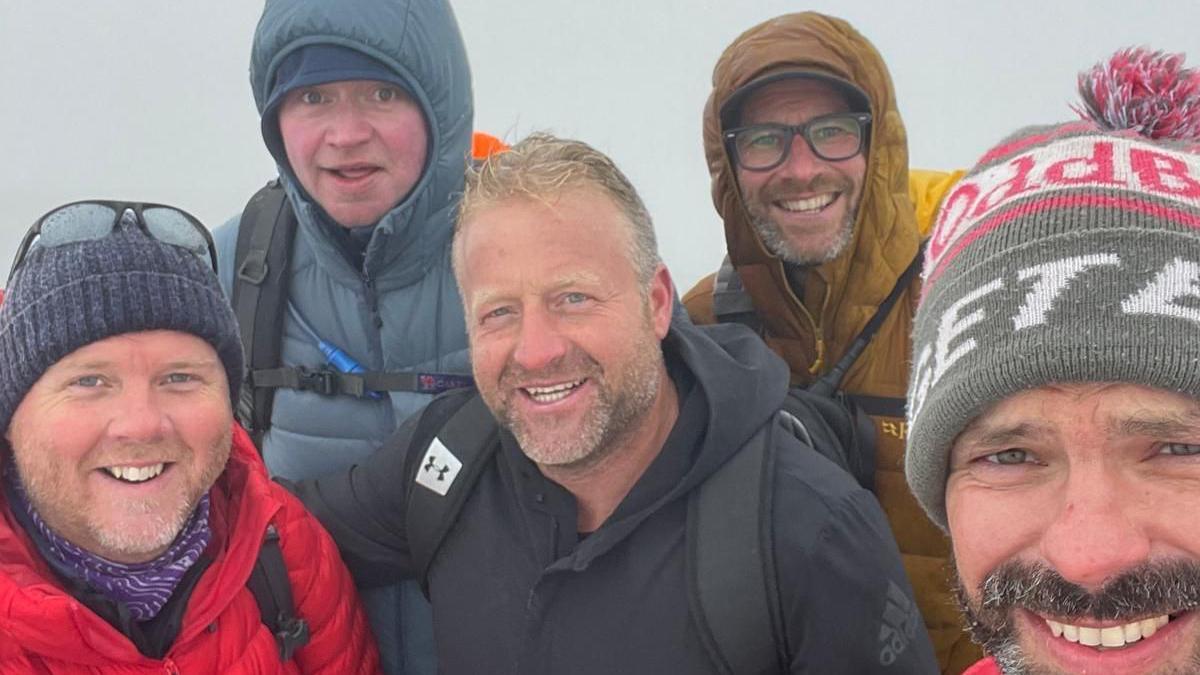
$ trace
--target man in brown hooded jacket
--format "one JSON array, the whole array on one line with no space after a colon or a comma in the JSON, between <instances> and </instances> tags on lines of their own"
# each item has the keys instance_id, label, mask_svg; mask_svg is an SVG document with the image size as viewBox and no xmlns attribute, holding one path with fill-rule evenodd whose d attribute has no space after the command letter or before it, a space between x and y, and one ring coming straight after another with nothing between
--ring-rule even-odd
<instances>
[{"instance_id":1,"label":"man in brown hooded jacket","mask_svg":"<svg viewBox=\"0 0 1200 675\"><path fill-rule=\"evenodd\" d=\"M921 238L943 194L960 174L909 171L905 134L888 71L877 50L845 21L809 12L776 17L745 32L726 49L714 69L713 88L704 112L704 139L715 207L724 220L729 255L720 273L706 278L684 296L684 305L697 324L736 320L755 325L770 347L789 363L794 386L807 387L833 371L895 287L894 303L863 350L835 385L875 421L874 491L890 520L943 673L960 673L981 655L962 630L949 582L949 544L909 494L903 474L904 400L909 375L910 331L919 291L919 279L905 274L919 254Z\"/></svg>"}]
</instances>

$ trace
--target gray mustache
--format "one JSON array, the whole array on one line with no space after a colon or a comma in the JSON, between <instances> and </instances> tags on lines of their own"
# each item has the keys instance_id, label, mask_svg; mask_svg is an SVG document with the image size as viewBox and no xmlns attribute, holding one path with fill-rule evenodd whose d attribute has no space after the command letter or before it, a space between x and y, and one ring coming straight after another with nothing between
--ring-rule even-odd
<instances>
[{"instance_id":1,"label":"gray mustache","mask_svg":"<svg viewBox=\"0 0 1200 675\"><path fill-rule=\"evenodd\" d=\"M1200 606L1200 563L1186 560L1150 562L1124 572L1094 592L1068 581L1048 566L1028 563L1006 563L987 577L981 587L981 614L1001 613L1006 614L1013 608L1020 607L1040 614L1068 618L1088 618L1100 621L1126 621L1151 615L1170 614Z\"/></svg>"}]
</instances>

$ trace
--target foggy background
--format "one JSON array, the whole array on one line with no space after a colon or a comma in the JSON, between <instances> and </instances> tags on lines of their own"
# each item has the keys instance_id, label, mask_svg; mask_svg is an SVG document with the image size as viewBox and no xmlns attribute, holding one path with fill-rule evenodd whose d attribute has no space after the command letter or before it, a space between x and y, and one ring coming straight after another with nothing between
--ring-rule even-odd
<instances>
[{"instance_id":1,"label":"foggy background","mask_svg":"<svg viewBox=\"0 0 1200 675\"><path fill-rule=\"evenodd\" d=\"M742 31L774 15L811 8L845 18L876 44L891 68L914 168L964 168L1017 126L1070 119L1077 73L1121 47L1138 44L1190 54L1199 67L1200 0L938 1L787 2L774 0L523 0L458 0L454 5L473 69L477 128L512 141L540 128L585 140L611 155L638 187L656 221L662 253L682 292L718 265L725 247L722 227L713 210L701 146L700 120L713 64L725 46ZM260 0L0 0L0 208L0 274L6 275L19 238L36 217L57 204L90 197L159 201L182 206L213 228L241 210L249 196L276 171L262 143L248 81L249 44L262 6Z\"/></svg>"}]
</instances>

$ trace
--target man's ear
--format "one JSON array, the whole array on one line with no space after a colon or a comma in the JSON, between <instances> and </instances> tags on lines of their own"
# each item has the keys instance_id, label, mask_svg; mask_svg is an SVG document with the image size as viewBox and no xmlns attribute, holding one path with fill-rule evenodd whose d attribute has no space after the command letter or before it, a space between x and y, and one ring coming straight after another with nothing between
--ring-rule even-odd
<instances>
[{"instance_id":1,"label":"man's ear","mask_svg":"<svg viewBox=\"0 0 1200 675\"><path fill-rule=\"evenodd\" d=\"M667 334L670 324L676 298L675 289L670 273L664 264L659 262L649 285L648 294L649 309L656 334L659 340L664 339Z\"/></svg>"}]
</instances>

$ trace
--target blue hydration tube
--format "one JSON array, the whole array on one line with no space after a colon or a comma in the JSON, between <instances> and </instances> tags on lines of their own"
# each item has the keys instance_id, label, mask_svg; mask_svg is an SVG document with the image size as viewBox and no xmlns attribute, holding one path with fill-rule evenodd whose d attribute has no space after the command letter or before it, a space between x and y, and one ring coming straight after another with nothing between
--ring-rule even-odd
<instances>
[{"instance_id":1,"label":"blue hydration tube","mask_svg":"<svg viewBox=\"0 0 1200 675\"><path fill-rule=\"evenodd\" d=\"M346 352L336 345L321 338L303 318L290 300L287 306L289 314L305 332L309 335L325 358L327 363L340 373L347 374L360 374L366 372L364 368ZM383 393L376 391L368 391L364 394L371 399L378 400L383 399Z\"/></svg>"}]
</instances>

